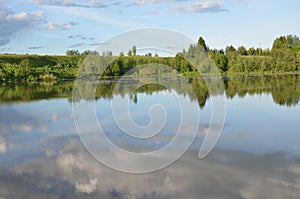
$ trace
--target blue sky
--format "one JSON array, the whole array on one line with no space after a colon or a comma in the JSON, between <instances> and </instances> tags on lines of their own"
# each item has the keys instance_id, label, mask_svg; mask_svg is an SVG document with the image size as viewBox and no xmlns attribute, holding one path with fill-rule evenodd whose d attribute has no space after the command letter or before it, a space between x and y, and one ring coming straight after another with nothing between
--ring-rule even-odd
<instances>
[{"instance_id":1,"label":"blue sky","mask_svg":"<svg viewBox=\"0 0 300 199\"><path fill-rule=\"evenodd\" d=\"M134 0L124 1L114 0L110 1L102 0L0 0L0 53L59 54L64 54L67 49L77 49L81 51L89 49L94 50L98 44L120 33L139 28L150 27L166 28L177 31L189 37L196 42L199 36L203 36L210 48L223 48L227 45L254 47L270 48L274 39L279 36L290 34L300 35L300 1L296 0L184 0Z\"/></svg>"}]
</instances>

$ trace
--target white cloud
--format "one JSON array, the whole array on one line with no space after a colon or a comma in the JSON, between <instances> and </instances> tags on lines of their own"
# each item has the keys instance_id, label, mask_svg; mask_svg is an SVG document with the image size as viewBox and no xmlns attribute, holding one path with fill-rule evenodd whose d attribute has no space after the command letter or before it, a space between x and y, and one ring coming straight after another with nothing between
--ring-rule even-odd
<instances>
[{"instance_id":1,"label":"white cloud","mask_svg":"<svg viewBox=\"0 0 300 199\"><path fill-rule=\"evenodd\" d=\"M25 123L16 124L12 124L11 127L12 130L16 132L22 132L31 133L37 130L45 133L48 132L48 128L46 124L40 123L35 124L31 123L29 123L25 122ZM31 47L28 49L38 49L43 47Z\"/></svg>"},{"instance_id":2,"label":"white cloud","mask_svg":"<svg viewBox=\"0 0 300 199\"><path fill-rule=\"evenodd\" d=\"M27 20L29 18L29 14L24 12L21 13L11 14L6 17L7 20Z\"/></svg>"},{"instance_id":3,"label":"white cloud","mask_svg":"<svg viewBox=\"0 0 300 199\"><path fill-rule=\"evenodd\" d=\"M4 154L4 152L5 154L7 150L7 146L3 138L0 137L0 153Z\"/></svg>"},{"instance_id":4,"label":"white cloud","mask_svg":"<svg viewBox=\"0 0 300 199\"><path fill-rule=\"evenodd\" d=\"M247 3L253 0L235 0L236 2L241 3Z\"/></svg>"},{"instance_id":5,"label":"white cloud","mask_svg":"<svg viewBox=\"0 0 300 199\"><path fill-rule=\"evenodd\" d=\"M33 128L33 126L34 125L25 123L23 124L18 127L20 131L25 131L23 132L31 133Z\"/></svg>"},{"instance_id":6,"label":"white cloud","mask_svg":"<svg viewBox=\"0 0 300 199\"><path fill-rule=\"evenodd\" d=\"M177 6L175 8L178 12L182 12L197 13L215 13L219 12L226 11L226 9L224 9L222 4L218 1L209 0L207 1L199 1L188 4Z\"/></svg>"},{"instance_id":7,"label":"white cloud","mask_svg":"<svg viewBox=\"0 0 300 199\"><path fill-rule=\"evenodd\" d=\"M108 6L104 4L103 5L102 1L96 0L76 1L72 0L61 0L63 1L57 0L33 0L32 3L38 5L54 6L69 7L78 7L95 8L103 8Z\"/></svg>"},{"instance_id":8,"label":"white cloud","mask_svg":"<svg viewBox=\"0 0 300 199\"><path fill-rule=\"evenodd\" d=\"M138 5L144 5L145 4L145 0L140 0L138 1L137 1L133 4Z\"/></svg>"},{"instance_id":9,"label":"white cloud","mask_svg":"<svg viewBox=\"0 0 300 199\"><path fill-rule=\"evenodd\" d=\"M189 1L187 0L139 0L135 1L132 5L145 5L147 3L158 3L162 2L160 3L167 2L174 2Z\"/></svg>"},{"instance_id":10,"label":"white cloud","mask_svg":"<svg viewBox=\"0 0 300 199\"><path fill-rule=\"evenodd\" d=\"M223 6L219 0L198 0L194 1L186 0L138 0L133 3L129 4L129 6L139 6L144 5L148 3L169 3L172 7L169 8L169 10L161 10L153 12L153 14L163 14L175 12L188 13L215 13L225 11L227 10L223 8Z\"/></svg>"},{"instance_id":11,"label":"white cloud","mask_svg":"<svg viewBox=\"0 0 300 199\"><path fill-rule=\"evenodd\" d=\"M70 24L56 24L52 22L48 22L47 25L47 29L50 30L67 30L71 28L73 26Z\"/></svg>"},{"instance_id":12,"label":"white cloud","mask_svg":"<svg viewBox=\"0 0 300 199\"><path fill-rule=\"evenodd\" d=\"M93 192L97 189L97 185L96 187L98 180L96 178L95 179L91 179L90 182L85 184L77 182L75 183L76 191L83 193L85 193L89 194Z\"/></svg>"},{"instance_id":13,"label":"white cloud","mask_svg":"<svg viewBox=\"0 0 300 199\"><path fill-rule=\"evenodd\" d=\"M28 12L16 12L14 11L6 5L7 1L3 0L0 0L0 8L1 6L0 15L0 46L8 44L10 41L11 36L15 33L30 29L36 29L45 28L49 30L65 30L69 29L75 25L78 23L74 22L70 22L65 24L56 24L52 22L47 22L45 18L46 17L44 12L40 11ZM46 27L44 26L46 23Z\"/></svg>"},{"instance_id":14,"label":"white cloud","mask_svg":"<svg viewBox=\"0 0 300 199\"><path fill-rule=\"evenodd\" d=\"M85 43L75 43L77 44L73 44L68 47L69 48L73 48L80 47L85 45Z\"/></svg>"},{"instance_id":15,"label":"white cloud","mask_svg":"<svg viewBox=\"0 0 300 199\"><path fill-rule=\"evenodd\" d=\"M295 198L300 195L299 176L286 173L290 170L298 172L298 168L294 166L290 168L285 166L286 158L279 154L272 154L265 158L252 154L240 152L216 150L211 156L203 160L198 160L195 154L187 154L171 166L159 171L148 174L140 175L133 175L117 172L104 166L98 162L81 146L79 142L72 140L51 158L26 159L21 165L17 165L12 170L19 176L30 173L32 178L37 180L33 184L50 188L57 185L53 179L60 181L64 181L66 185L71 184L79 194L85 193L93 195L85 195L97 198L118 198L113 197L112 193L120 196L119 198L162 198L166 199L175 198L199 198L199 194L204 198L245 198L249 199L260 198L264 199L271 198L277 199L284 198ZM49 145L47 141L47 146L49 151Z\"/></svg>"},{"instance_id":16,"label":"white cloud","mask_svg":"<svg viewBox=\"0 0 300 199\"><path fill-rule=\"evenodd\" d=\"M44 12L40 11L35 11L37 12L32 12L28 13L24 12L8 14L6 18L8 20L12 20L12 21L16 20L17 21L28 20L32 19L36 17L36 18L40 18L44 17Z\"/></svg>"},{"instance_id":17,"label":"white cloud","mask_svg":"<svg viewBox=\"0 0 300 199\"><path fill-rule=\"evenodd\" d=\"M12 10L8 7L6 5L6 1L2 0L0 3L1 10L0 11L0 46L9 43L11 35L15 33L26 29L38 27L40 24L44 22L44 13L39 11L35 12L19 12L17 13Z\"/></svg>"}]
</instances>

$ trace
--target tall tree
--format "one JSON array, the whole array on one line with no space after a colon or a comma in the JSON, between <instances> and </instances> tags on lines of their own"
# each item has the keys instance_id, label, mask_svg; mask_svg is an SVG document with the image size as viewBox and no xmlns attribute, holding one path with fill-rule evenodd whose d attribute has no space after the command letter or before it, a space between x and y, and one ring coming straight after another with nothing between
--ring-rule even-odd
<instances>
[{"instance_id":1,"label":"tall tree","mask_svg":"<svg viewBox=\"0 0 300 199\"><path fill-rule=\"evenodd\" d=\"M252 48L249 48L248 53L248 55L255 55L256 51L254 47L250 47Z\"/></svg>"},{"instance_id":2,"label":"tall tree","mask_svg":"<svg viewBox=\"0 0 300 199\"><path fill-rule=\"evenodd\" d=\"M236 53L236 49L231 45L229 46L227 46L225 50L226 55L229 55L227 56L232 55Z\"/></svg>"},{"instance_id":3,"label":"tall tree","mask_svg":"<svg viewBox=\"0 0 300 199\"><path fill-rule=\"evenodd\" d=\"M291 49L292 49L293 52L296 56L297 54L300 49L300 40L298 36L294 35L288 35L286 38L287 42L287 46Z\"/></svg>"},{"instance_id":4,"label":"tall tree","mask_svg":"<svg viewBox=\"0 0 300 199\"><path fill-rule=\"evenodd\" d=\"M129 55L127 56L132 56L133 53L132 50L129 50L127 54Z\"/></svg>"},{"instance_id":5,"label":"tall tree","mask_svg":"<svg viewBox=\"0 0 300 199\"><path fill-rule=\"evenodd\" d=\"M208 48L206 44L204 39L202 38L204 37L200 37L198 40L198 44L197 42L198 46L202 47L205 51L208 51Z\"/></svg>"},{"instance_id":6,"label":"tall tree","mask_svg":"<svg viewBox=\"0 0 300 199\"><path fill-rule=\"evenodd\" d=\"M137 50L136 46L133 46L132 48L133 56L136 56Z\"/></svg>"},{"instance_id":7,"label":"tall tree","mask_svg":"<svg viewBox=\"0 0 300 199\"><path fill-rule=\"evenodd\" d=\"M241 55L247 55L247 50L244 46L240 46L237 51L238 54Z\"/></svg>"},{"instance_id":8,"label":"tall tree","mask_svg":"<svg viewBox=\"0 0 300 199\"><path fill-rule=\"evenodd\" d=\"M287 40L285 36L282 36L278 38L274 41L272 49L272 51L276 50L285 49L288 47L287 44Z\"/></svg>"}]
</instances>

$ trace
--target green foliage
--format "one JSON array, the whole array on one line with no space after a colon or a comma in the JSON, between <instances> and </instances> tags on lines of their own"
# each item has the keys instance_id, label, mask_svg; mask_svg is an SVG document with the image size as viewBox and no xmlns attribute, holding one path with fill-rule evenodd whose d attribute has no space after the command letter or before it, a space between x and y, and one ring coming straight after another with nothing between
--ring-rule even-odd
<instances>
[{"instance_id":1,"label":"green foliage","mask_svg":"<svg viewBox=\"0 0 300 199\"><path fill-rule=\"evenodd\" d=\"M132 50L129 50L127 54L129 55L127 56L132 56L133 54Z\"/></svg>"},{"instance_id":2,"label":"green foliage","mask_svg":"<svg viewBox=\"0 0 300 199\"><path fill-rule=\"evenodd\" d=\"M133 56L134 56L138 55L135 53L137 53L137 49L136 46L133 46L132 48Z\"/></svg>"},{"instance_id":3,"label":"green foliage","mask_svg":"<svg viewBox=\"0 0 300 199\"><path fill-rule=\"evenodd\" d=\"M21 78L29 76L30 72L31 72L30 69L30 61L29 59L26 59L22 60L15 71L15 77L17 78Z\"/></svg>"},{"instance_id":4,"label":"green foliage","mask_svg":"<svg viewBox=\"0 0 300 199\"><path fill-rule=\"evenodd\" d=\"M225 50L225 51L227 55L231 54L235 54L236 53L236 49L231 45L229 46L227 46Z\"/></svg>"},{"instance_id":5,"label":"green foliage","mask_svg":"<svg viewBox=\"0 0 300 199\"><path fill-rule=\"evenodd\" d=\"M221 71L221 72L231 74L246 74L267 73L298 72L299 68L300 58L299 52L300 46L300 39L296 36L289 35L285 37L283 36L278 38L274 41L273 46L271 51L268 49L264 50L260 48L256 48L252 47L247 50L244 46L240 46L237 50L232 46L227 46L225 51L227 60L227 62L223 56L222 58L217 50L210 51L209 54L216 64Z\"/></svg>"},{"instance_id":6,"label":"green foliage","mask_svg":"<svg viewBox=\"0 0 300 199\"><path fill-rule=\"evenodd\" d=\"M96 51L87 50L83 52L82 51L81 56L89 56L87 55L94 56L99 56L99 52L95 50Z\"/></svg>"},{"instance_id":7,"label":"green foliage","mask_svg":"<svg viewBox=\"0 0 300 199\"><path fill-rule=\"evenodd\" d=\"M205 42L205 41L201 36L198 40L197 45L199 46L206 51L208 51L208 48Z\"/></svg>"},{"instance_id":8,"label":"green foliage","mask_svg":"<svg viewBox=\"0 0 300 199\"><path fill-rule=\"evenodd\" d=\"M255 55L256 53L256 51L254 47L250 47L252 48L249 48L247 54L251 56L251 55Z\"/></svg>"},{"instance_id":9,"label":"green foliage","mask_svg":"<svg viewBox=\"0 0 300 199\"><path fill-rule=\"evenodd\" d=\"M300 47L300 40L298 36L294 35L289 35L286 37L287 45L291 50L292 50L295 55L297 55L298 51L299 53Z\"/></svg>"},{"instance_id":10,"label":"green foliage","mask_svg":"<svg viewBox=\"0 0 300 199\"><path fill-rule=\"evenodd\" d=\"M177 53L176 57L164 57L152 56L151 52L143 56L137 56L137 49L134 45L128 52L128 57L121 53L119 57L113 57L112 51L108 50L102 53L102 57L106 57L112 60L115 59L104 72L103 76L120 76L137 66L152 63L167 65L173 68L179 72L186 75L197 74L197 69L201 69L198 72L205 74L217 74L212 66L214 63L223 75L230 74L247 74L270 73L299 72L300 58L300 38L294 35L278 37L274 42L271 50L267 49L255 48L254 47L247 49L243 46L236 48L232 46L227 46L225 50L210 50L201 36L196 45L190 45L188 49ZM97 57L101 57L97 51L85 51L81 53L77 50L69 50L65 53L69 56L56 56L18 55L10 54L0 55L0 83L11 82L54 81L65 79L72 79L76 78L77 72L87 55L93 55ZM100 75L96 65L87 70L87 74Z\"/></svg>"},{"instance_id":11,"label":"green foliage","mask_svg":"<svg viewBox=\"0 0 300 199\"><path fill-rule=\"evenodd\" d=\"M66 55L69 56L79 56L80 54L81 53L77 50L68 50L67 52L66 50Z\"/></svg>"},{"instance_id":12,"label":"green foliage","mask_svg":"<svg viewBox=\"0 0 300 199\"><path fill-rule=\"evenodd\" d=\"M287 41L286 37L282 36L278 38L274 41L272 49L272 51L279 50L284 50L289 47L287 45Z\"/></svg>"},{"instance_id":13,"label":"green foliage","mask_svg":"<svg viewBox=\"0 0 300 199\"><path fill-rule=\"evenodd\" d=\"M228 57L225 55L223 50L218 50L214 49L216 50L210 50L208 53L210 57L211 57L218 68L221 72L225 72L229 69L227 68L228 66Z\"/></svg>"},{"instance_id":14,"label":"green foliage","mask_svg":"<svg viewBox=\"0 0 300 199\"><path fill-rule=\"evenodd\" d=\"M58 79L64 79L75 78L78 70L78 67L84 58L80 56L48 56L26 55L0 55L0 83L7 82L23 82L46 81L54 81Z\"/></svg>"},{"instance_id":15,"label":"green foliage","mask_svg":"<svg viewBox=\"0 0 300 199\"><path fill-rule=\"evenodd\" d=\"M242 56L243 55L248 55L248 51L247 50L244 46L240 46L237 51L237 54Z\"/></svg>"}]
</instances>

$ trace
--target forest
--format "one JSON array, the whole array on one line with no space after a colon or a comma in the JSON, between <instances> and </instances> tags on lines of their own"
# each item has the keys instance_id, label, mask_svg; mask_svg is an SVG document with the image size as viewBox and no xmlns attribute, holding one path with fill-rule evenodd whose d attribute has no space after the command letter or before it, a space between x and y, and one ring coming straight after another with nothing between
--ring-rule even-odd
<instances>
[{"instance_id":1,"label":"forest","mask_svg":"<svg viewBox=\"0 0 300 199\"><path fill-rule=\"evenodd\" d=\"M254 48L254 47L247 49L245 46L235 47L231 45L223 49L210 49L201 36L197 43L190 46L182 52L178 52L175 57L159 57L156 53L154 56L150 53L143 55L137 55L137 47L133 46L127 53L122 52L118 55L113 55L111 51L104 52L100 53L96 51L85 51L81 53L77 50L68 50L65 56L43 55L0 54L0 84L15 83L38 82L51 82L61 80L74 80L78 73L80 67L88 55L99 57L110 57L114 60L102 74L103 77L114 77L121 76L133 68L140 65L155 63L169 66L186 76L192 76L195 74L201 73L209 74L214 72L211 71L211 65L207 65L199 71L194 66L200 63L186 60L192 60L200 53L208 55L217 67L220 74L225 76L232 75L263 74L298 73L300 69L300 40L298 36L294 35L287 35L275 39L271 49Z\"/></svg>"}]
</instances>

